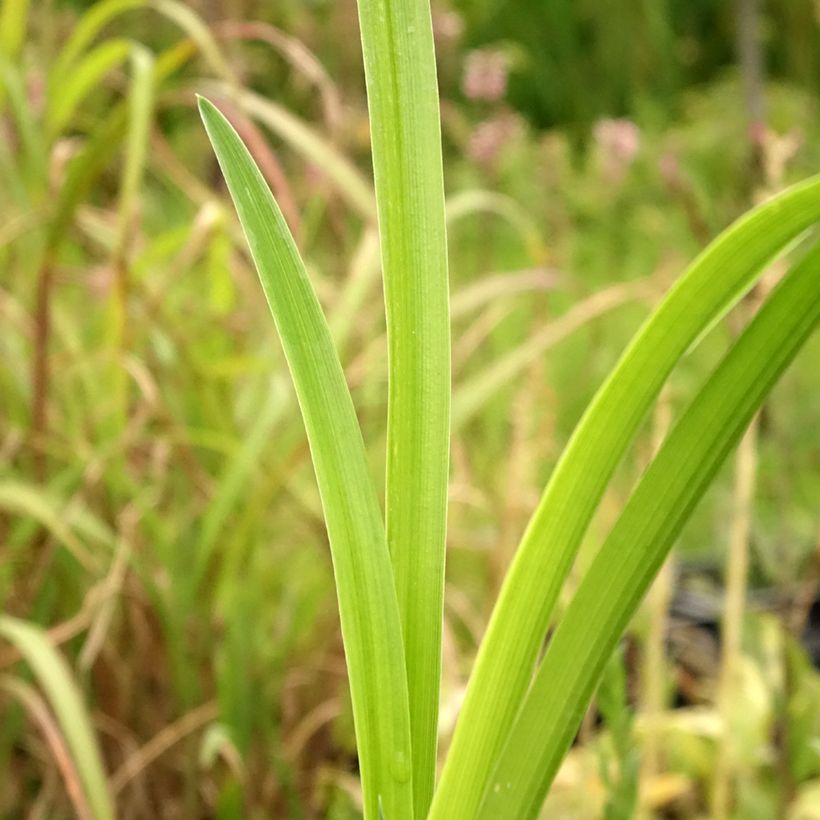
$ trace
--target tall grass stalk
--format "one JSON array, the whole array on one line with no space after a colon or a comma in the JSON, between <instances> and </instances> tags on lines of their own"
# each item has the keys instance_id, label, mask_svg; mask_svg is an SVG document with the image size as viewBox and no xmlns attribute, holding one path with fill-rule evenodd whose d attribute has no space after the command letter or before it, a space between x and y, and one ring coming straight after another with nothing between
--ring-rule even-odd
<instances>
[{"instance_id":1,"label":"tall grass stalk","mask_svg":"<svg viewBox=\"0 0 820 820\"><path fill-rule=\"evenodd\" d=\"M645 642L641 696L641 706L645 722L644 739L642 744L641 781L647 788L662 771L660 752L661 729L660 722L666 702L667 675L666 658L666 643L669 605L672 597L674 579L673 556L670 555L659 572L647 596L648 628ZM671 425L672 418L671 393L668 384L659 398L653 418L652 437L652 456L656 455Z\"/></svg>"},{"instance_id":2,"label":"tall grass stalk","mask_svg":"<svg viewBox=\"0 0 820 820\"><path fill-rule=\"evenodd\" d=\"M721 659L717 699L718 709L721 719L721 730L713 784L712 813L715 820L724 820L730 816L738 753L734 729L737 712L737 697L742 655L743 623L746 609L752 508L756 481L759 417L754 418L742 440L736 456L732 513L729 532L723 615L721 622Z\"/></svg>"},{"instance_id":3,"label":"tall grass stalk","mask_svg":"<svg viewBox=\"0 0 820 820\"><path fill-rule=\"evenodd\" d=\"M126 152L120 186L116 231L111 257L111 267L114 279L109 306L108 332L113 371L111 380L115 401L112 431L114 437L120 436L127 420L129 399L128 392L129 378L122 364L128 344L129 259L130 243L137 214L138 199L145 169L153 101L153 56L141 46L135 46L131 54L132 86L129 99L128 124L126 139Z\"/></svg>"}]
</instances>

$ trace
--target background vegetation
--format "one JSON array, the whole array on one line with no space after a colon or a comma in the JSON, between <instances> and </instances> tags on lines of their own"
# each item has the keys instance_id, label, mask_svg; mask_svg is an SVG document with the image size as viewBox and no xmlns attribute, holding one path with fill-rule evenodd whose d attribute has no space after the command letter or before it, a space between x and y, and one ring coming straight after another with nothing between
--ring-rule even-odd
<instances>
[{"instance_id":1,"label":"background vegetation","mask_svg":"<svg viewBox=\"0 0 820 820\"><path fill-rule=\"evenodd\" d=\"M304 436L279 344L195 107L195 91L214 98L248 143L284 210L331 321L377 476L383 474L385 346L362 71L354 2L111 0L87 3L2 0L0 10L0 589L7 618L0 620L0 815L11 817L124 817L356 817L359 803L351 716L326 537ZM760 44L739 61L743 15L756 7L707 1L658 3L464 0L433 3L442 99L453 315L453 429L442 731L446 746L476 649L511 551L579 414L652 303L705 243L755 201L820 168L818 8L811 0L765 3L756 11ZM544 809L548 817L820 817L820 545L819 341L813 340L780 384L744 445L683 534L672 562L629 632ZM680 401L716 362L752 304L718 325L676 371L657 413L605 500L579 561L596 549Z\"/></svg>"}]
</instances>

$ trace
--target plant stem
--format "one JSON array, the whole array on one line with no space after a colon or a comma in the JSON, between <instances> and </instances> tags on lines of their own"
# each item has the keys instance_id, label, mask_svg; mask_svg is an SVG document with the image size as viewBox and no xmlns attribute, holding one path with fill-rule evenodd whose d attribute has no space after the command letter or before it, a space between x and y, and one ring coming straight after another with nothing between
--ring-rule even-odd
<instances>
[{"instance_id":1,"label":"plant stem","mask_svg":"<svg viewBox=\"0 0 820 820\"><path fill-rule=\"evenodd\" d=\"M46 439L48 431L48 399L50 375L48 350L51 331L51 302L53 286L53 263L49 255L42 262L38 273L34 319L34 344L31 375L32 392L31 413L31 439L34 456L33 468L35 480L41 484L45 482L47 475Z\"/></svg>"},{"instance_id":2,"label":"plant stem","mask_svg":"<svg viewBox=\"0 0 820 820\"><path fill-rule=\"evenodd\" d=\"M737 48L744 90L745 103L750 127L753 131L760 129L765 125L765 99L763 89L764 71L762 45L760 34L760 0L738 0L737 11Z\"/></svg>"},{"instance_id":3,"label":"plant stem","mask_svg":"<svg viewBox=\"0 0 820 820\"><path fill-rule=\"evenodd\" d=\"M722 728L717 755L712 797L712 812L715 820L723 820L728 817L731 805L737 747L733 740L733 706L742 646L742 634L748 576L750 522L757 466L757 440L759 416L755 416L740 444L735 463L734 506L730 528L723 617L721 627L721 663L718 685L717 703ZM742 78L752 155L752 183L765 183L765 106L763 53L760 32L760 0L738 0L736 44ZM761 301L765 294L757 293Z\"/></svg>"},{"instance_id":4,"label":"plant stem","mask_svg":"<svg viewBox=\"0 0 820 820\"><path fill-rule=\"evenodd\" d=\"M740 444L735 463L735 476L732 519L730 527L724 610L721 628L722 652L718 694L718 707L721 718L722 730L716 762L712 810L714 820L724 820L729 816L737 748L733 740L732 727L734 723L736 692L742 647L743 624L746 602L749 556L749 533L757 466L758 417L755 417Z\"/></svg>"},{"instance_id":5,"label":"plant stem","mask_svg":"<svg viewBox=\"0 0 820 820\"><path fill-rule=\"evenodd\" d=\"M642 687L643 700L642 707L646 723L645 738L643 746L641 781L645 790L661 770L659 721L665 706L666 673L665 664L665 644L668 610L672 593L673 577L672 555L663 565L648 594L647 603L649 614L649 629L646 637ZM668 384L661 393L654 415L652 435L652 456L656 455L671 425L672 409Z\"/></svg>"}]
</instances>

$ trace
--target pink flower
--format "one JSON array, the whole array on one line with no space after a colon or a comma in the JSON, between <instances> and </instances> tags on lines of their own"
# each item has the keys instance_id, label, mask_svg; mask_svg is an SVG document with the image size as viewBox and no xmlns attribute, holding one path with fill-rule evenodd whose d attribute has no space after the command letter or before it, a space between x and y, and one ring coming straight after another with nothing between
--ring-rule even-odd
<instances>
[{"instance_id":1,"label":"pink flower","mask_svg":"<svg viewBox=\"0 0 820 820\"><path fill-rule=\"evenodd\" d=\"M488 166L494 165L505 147L517 137L522 129L521 119L516 115L508 111L497 116L479 123L471 135L467 148L468 155L472 160L481 165Z\"/></svg>"},{"instance_id":2,"label":"pink flower","mask_svg":"<svg viewBox=\"0 0 820 820\"><path fill-rule=\"evenodd\" d=\"M466 59L462 88L465 95L469 99L493 102L502 99L506 92L509 66L507 58L503 53L487 49L473 51L469 53Z\"/></svg>"},{"instance_id":3,"label":"pink flower","mask_svg":"<svg viewBox=\"0 0 820 820\"><path fill-rule=\"evenodd\" d=\"M460 15L454 11L434 10L433 15L433 29L436 42L442 44L447 44L458 40L463 31L464 25L463 21Z\"/></svg>"},{"instance_id":4,"label":"pink flower","mask_svg":"<svg viewBox=\"0 0 820 820\"><path fill-rule=\"evenodd\" d=\"M640 147L640 131L636 124L626 119L604 119L595 124L594 131L594 138L606 157L621 165L629 165L637 154Z\"/></svg>"},{"instance_id":5,"label":"pink flower","mask_svg":"<svg viewBox=\"0 0 820 820\"><path fill-rule=\"evenodd\" d=\"M680 184L681 171L679 162L675 154L670 151L665 151L658 160L658 170L661 177L668 185L674 186Z\"/></svg>"},{"instance_id":6,"label":"pink flower","mask_svg":"<svg viewBox=\"0 0 820 820\"><path fill-rule=\"evenodd\" d=\"M593 136L597 147L598 159L603 176L612 183L618 183L623 180L627 170L638 153L640 146L640 132L637 126L633 122L623 119L605 119L600 121L594 126Z\"/></svg>"}]
</instances>

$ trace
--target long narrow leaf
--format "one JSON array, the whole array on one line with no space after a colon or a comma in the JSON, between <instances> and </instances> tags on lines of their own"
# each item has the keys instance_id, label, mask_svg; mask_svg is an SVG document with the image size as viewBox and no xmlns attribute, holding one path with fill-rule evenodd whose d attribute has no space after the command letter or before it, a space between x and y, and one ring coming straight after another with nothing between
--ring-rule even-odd
<instances>
[{"instance_id":1,"label":"long narrow leaf","mask_svg":"<svg viewBox=\"0 0 820 820\"><path fill-rule=\"evenodd\" d=\"M13 676L3 675L0 679L0 687L16 699L25 710L30 718L39 728L50 749L54 761L62 776L66 791L78 820L94 820L94 815L81 784L81 779L60 728L43 697L31 686L22 680Z\"/></svg>"},{"instance_id":2,"label":"long narrow leaf","mask_svg":"<svg viewBox=\"0 0 820 820\"><path fill-rule=\"evenodd\" d=\"M586 411L558 463L524 535L501 592L480 650L431 814L437 820L474 816L494 763L529 684L557 597L596 507L613 472L674 365L702 333L736 301L777 253L820 218L820 178L816 177L790 189L746 215L709 246L689 268L642 327Z\"/></svg>"},{"instance_id":3,"label":"long narrow leaf","mask_svg":"<svg viewBox=\"0 0 820 820\"><path fill-rule=\"evenodd\" d=\"M336 185L339 191L366 222L373 222L375 217L372 190L363 175L343 153L317 131L284 107L253 92L228 83L205 82L197 83L205 94L223 96L232 101L248 114L268 128L314 165Z\"/></svg>"},{"instance_id":4,"label":"long narrow leaf","mask_svg":"<svg viewBox=\"0 0 820 820\"><path fill-rule=\"evenodd\" d=\"M65 546L68 551L84 569L96 575L101 572L102 566L98 556L89 551L66 520L64 505L54 498L40 486L13 480L2 480L0 484L0 510L11 512L24 517L26 521L36 521L51 533L56 540Z\"/></svg>"},{"instance_id":5,"label":"long narrow leaf","mask_svg":"<svg viewBox=\"0 0 820 820\"><path fill-rule=\"evenodd\" d=\"M33 625L8 616L0 616L0 635L12 643L28 663L45 694L61 727L66 743L72 755L74 767L79 775L86 798L96 820L114 820L114 811L100 754L87 711L70 671L63 659L51 644L41 629Z\"/></svg>"},{"instance_id":6,"label":"long narrow leaf","mask_svg":"<svg viewBox=\"0 0 820 820\"><path fill-rule=\"evenodd\" d=\"M55 255L72 222L76 209L106 163L120 145L127 128L128 114L125 102L118 102L109 112L107 118L97 126L89 138L83 151L71 162L55 203L53 216L49 224L46 240L46 255ZM154 62L152 86L157 88L192 56L192 52L184 43L164 51Z\"/></svg>"},{"instance_id":7,"label":"long narrow leaf","mask_svg":"<svg viewBox=\"0 0 820 820\"><path fill-rule=\"evenodd\" d=\"M187 4L173 0L105 0L92 5L82 16L73 28L50 73L50 82L59 82L70 75L74 64L106 25L116 18L131 11L144 9L161 14L179 26L194 43L213 71L226 81L235 81L235 75L206 23Z\"/></svg>"},{"instance_id":8,"label":"long narrow leaf","mask_svg":"<svg viewBox=\"0 0 820 820\"><path fill-rule=\"evenodd\" d=\"M679 421L640 482L602 548L583 579L553 637L526 701L511 731L479 816L488 820L503 817L535 817L564 754L568 748L601 673L616 644L687 519L774 384L820 322L820 244L785 279L726 356Z\"/></svg>"},{"instance_id":9,"label":"long narrow leaf","mask_svg":"<svg viewBox=\"0 0 820 820\"><path fill-rule=\"evenodd\" d=\"M125 142L125 160L122 168L117 215L116 238L112 249L111 264L116 276L109 302L107 337L112 355L111 389L114 397L114 414L112 420L112 433L117 436L122 430L127 418L129 378L119 361L124 352L128 335L127 307L129 286L128 248L137 206L137 199L145 170L153 105L154 58L150 52L139 44L134 44L130 53L132 74L129 102L128 126Z\"/></svg>"},{"instance_id":10,"label":"long narrow leaf","mask_svg":"<svg viewBox=\"0 0 820 820\"><path fill-rule=\"evenodd\" d=\"M645 282L617 284L600 290L541 328L520 346L513 349L455 388L452 407L452 429L457 431L479 412L488 400L507 384L522 373L533 361L537 361L546 351L589 322L617 308L646 296L649 290Z\"/></svg>"},{"instance_id":11,"label":"long narrow leaf","mask_svg":"<svg viewBox=\"0 0 820 820\"><path fill-rule=\"evenodd\" d=\"M102 80L107 74L126 60L133 46L132 42L126 39L114 38L103 43L86 54L80 62L67 77L63 78L59 92L48 96L48 108L46 117L48 135L53 139L59 136L74 114L79 105L90 93L98 88Z\"/></svg>"},{"instance_id":12,"label":"long narrow leaf","mask_svg":"<svg viewBox=\"0 0 820 820\"><path fill-rule=\"evenodd\" d=\"M0 52L9 58L14 58L24 43L29 11L30 0L4 0L0 6Z\"/></svg>"},{"instance_id":13,"label":"long narrow leaf","mask_svg":"<svg viewBox=\"0 0 820 820\"><path fill-rule=\"evenodd\" d=\"M358 0L370 118L373 161L385 291L389 359L386 506L387 537L394 566L405 647L410 703L416 816L425 817L432 797L435 771L440 674L449 447L450 358L446 233L438 94L429 0Z\"/></svg>"},{"instance_id":14,"label":"long narrow leaf","mask_svg":"<svg viewBox=\"0 0 820 820\"><path fill-rule=\"evenodd\" d=\"M330 539L353 705L367 817L411 818L412 814L411 754L407 690L400 622L393 576L382 519L352 401L321 309L287 225L263 178L236 132L212 104L201 98L200 111L236 207L289 364L308 437Z\"/></svg>"}]
</instances>

